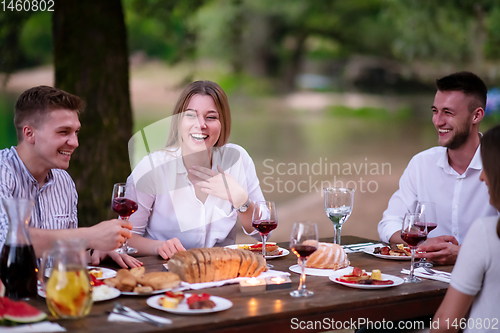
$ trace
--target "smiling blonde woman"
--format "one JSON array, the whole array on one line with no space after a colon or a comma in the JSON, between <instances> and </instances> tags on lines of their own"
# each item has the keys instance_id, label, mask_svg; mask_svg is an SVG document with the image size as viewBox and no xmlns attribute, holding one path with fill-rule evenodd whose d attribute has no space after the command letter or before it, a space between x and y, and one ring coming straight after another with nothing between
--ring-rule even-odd
<instances>
[{"instance_id":1,"label":"smiling blonde woman","mask_svg":"<svg viewBox=\"0 0 500 333\"><path fill-rule=\"evenodd\" d=\"M231 124L230 110L226 94L216 83L209 81L195 81L185 88L176 104L165 148L147 155L135 168L127 181L128 190L133 192L139 205L138 211L129 218L134 227L130 245L138 249L139 254L148 255L158 254L165 259L169 258L176 252L184 249L231 245L235 243L237 217L246 234L258 236L251 226L251 221L254 202L264 200L253 161L242 147L227 142L230 134Z\"/></svg>"}]
</instances>

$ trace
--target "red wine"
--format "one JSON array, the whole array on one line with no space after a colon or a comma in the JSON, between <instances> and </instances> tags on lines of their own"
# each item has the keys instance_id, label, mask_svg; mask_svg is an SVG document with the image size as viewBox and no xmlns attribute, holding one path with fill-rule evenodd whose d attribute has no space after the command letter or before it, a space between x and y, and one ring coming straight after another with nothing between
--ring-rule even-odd
<instances>
[{"instance_id":1,"label":"red wine","mask_svg":"<svg viewBox=\"0 0 500 333\"><path fill-rule=\"evenodd\" d=\"M36 297L37 293L36 257L32 245L15 245L5 244L0 257L0 276L6 290L5 296L14 300Z\"/></svg>"},{"instance_id":2,"label":"red wine","mask_svg":"<svg viewBox=\"0 0 500 333\"><path fill-rule=\"evenodd\" d=\"M272 220L257 220L252 222L252 226L262 234L267 234L271 231L277 228L277 222Z\"/></svg>"},{"instance_id":3,"label":"red wine","mask_svg":"<svg viewBox=\"0 0 500 333\"><path fill-rule=\"evenodd\" d=\"M430 232L436 228L437 226L437 224L435 223L429 223L428 221L427 225L427 229L429 233Z\"/></svg>"},{"instance_id":4,"label":"red wine","mask_svg":"<svg viewBox=\"0 0 500 333\"><path fill-rule=\"evenodd\" d=\"M112 210L116 213L121 217L128 217L138 209L138 207L137 203L129 199L123 198L114 198L112 202Z\"/></svg>"},{"instance_id":5,"label":"red wine","mask_svg":"<svg viewBox=\"0 0 500 333\"><path fill-rule=\"evenodd\" d=\"M401 238L411 246L416 246L421 242L426 240L427 239L427 235L426 234L418 233L402 233L401 236Z\"/></svg>"},{"instance_id":6,"label":"red wine","mask_svg":"<svg viewBox=\"0 0 500 333\"><path fill-rule=\"evenodd\" d=\"M317 247L309 245L295 245L292 249L293 252L302 259L306 258L311 255L311 254L317 250Z\"/></svg>"}]
</instances>

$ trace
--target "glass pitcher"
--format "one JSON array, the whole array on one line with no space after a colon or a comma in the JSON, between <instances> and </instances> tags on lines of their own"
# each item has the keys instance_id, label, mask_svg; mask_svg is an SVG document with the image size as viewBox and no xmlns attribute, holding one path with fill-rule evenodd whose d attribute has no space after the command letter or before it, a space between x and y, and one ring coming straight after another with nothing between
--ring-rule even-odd
<instances>
[{"instance_id":1,"label":"glass pitcher","mask_svg":"<svg viewBox=\"0 0 500 333\"><path fill-rule=\"evenodd\" d=\"M0 257L0 277L6 289L6 296L13 300L35 298L37 293L37 278L36 259L32 244L29 235L28 226L33 206L33 200L20 198L2 198L2 204L9 222L9 227L5 242Z\"/></svg>"},{"instance_id":2,"label":"glass pitcher","mask_svg":"<svg viewBox=\"0 0 500 333\"><path fill-rule=\"evenodd\" d=\"M88 271L86 267L86 256L85 251L86 241L82 239L69 239L56 241L52 250L44 253L41 268L41 279L46 297L46 303L51 313L57 318L78 318L86 316L89 313L92 306L92 288Z\"/></svg>"}]
</instances>

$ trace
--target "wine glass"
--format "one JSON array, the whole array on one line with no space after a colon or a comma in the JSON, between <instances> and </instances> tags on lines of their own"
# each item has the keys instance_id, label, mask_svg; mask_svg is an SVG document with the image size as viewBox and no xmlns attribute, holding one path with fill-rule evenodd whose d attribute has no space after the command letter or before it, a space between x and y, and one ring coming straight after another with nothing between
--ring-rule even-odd
<instances>
[{"instance_id":1,"label":"wine glass","mask_svg":"<svg viewBox=\"0 0 500 333\"><path fill-rule=\"evenodd\" d=\"M254 203L254 209L252 219L252 226L261 233L262 241L262 253L265 261L266 257L266 243L269 233L277 227L277 216L276 212L275 203L270 201L258 201ZM272 268L274 267L266 262L267 268Z\"/></svg>"},{"instance_id":2,"label":"wine glass","mask_svg":"<svg viewBox=\"0 0 500 333\"><path fill-rule=\"evenodd\" d=\"M428 233L429 233L437 227L437 223L436 206L434 202L421 201L417 203L417 206L415 212L417 214L424 214L426 218L427 225L427 229ZM427 261L426 262L426 258L422 258L417 264L417 267L426 267L428 268L433 267L433 264Z\"/></svg>"},{"instance_id":3,"label":"wine glass","mask_svg":"<svg viewBox=\"0 0 500 333\"><path fill-rule=\"evenodd\" d=\"M111 206L113 211L118 214L121 220L128 220L131 214L133 214L138 208L138 204L134 201L126 197L126 183L115 183L113 189L112 200L112 204ZM117 253L121 253L130 254L137 253L137 249L128 246L126 238L125 240L121 247L120 247L115 250Z\"/></svg>"},{"instance_id":4,"label":"wine glass","mask_svg":"<svg viewBox=\"0 0 500 333\"><path fill-rule=\"evenodd\" d=\"M341 229L344 224L351 214L353 206L354 189L346 188L332 187L322 189L324 190L325 209L327 217L332 221L335 229L335 234L334 243L340 245L341 241Z\"/></svg>"},{"instance_id":5,"label":"wine glass","mask_svg":"<svg viewBox=\"0 0 500 333\"><path fill-rule=\"evenodd\" d=\"M428 232L427 229L426 219L424 214L414 214L408 213L404 216L401 233L401 238L410 246L411 254L411 264L410 275L403 281L411 283L421 282L421 279L414 275L414 261L415 251L419 243L426 241Z\"/></svg>"},{"instance_id":6,"label":"wine glass","mask_svg":"<svg viewBox=\"0 0 500 333\"><path fill-rule=\"evenodd\" d=\"M306 279L305 270L306 260L311 254L317 250L318 246L318 233L316 224L308 222L296 222L293 227L290 240L290 249L298 256L301 266L301 275L298 289L290 292L290 295L294 297L307 297L312 296L314 292L306 290L305 279Z\"/></svg>"}]
</instances>

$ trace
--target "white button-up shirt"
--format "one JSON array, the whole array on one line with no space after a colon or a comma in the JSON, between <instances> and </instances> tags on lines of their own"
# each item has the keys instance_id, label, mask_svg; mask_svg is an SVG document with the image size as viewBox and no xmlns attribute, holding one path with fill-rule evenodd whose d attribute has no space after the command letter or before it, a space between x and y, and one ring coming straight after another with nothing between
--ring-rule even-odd
<instances>
[{"instance_id":1,"label":"white button-up shirt","mask_svg":"<svg viewBox=\"0 0 500 333\"><path fill-rule=\"evenodd\" d=\"M460 175L449 165L446 147L435 147L415 155L408 165L399 182L399 188L391 198L382 219L377 226L381 241L387 242L394 233L401 230L403 217L406 213L415 212L417 201L428 201L436 203L437 227L429 234L429 238L444 235L453 235L461 244L471 224L480 217L497 215L498 211L489 204L489 196L487 187L479 178L482 168L482 164L479 146L466 171Z\"/></svg>"},{"instance_id":2,"label":"white button-up shirt","mask_svg":"<svg viewBox=\"0 0 500 333\"><path fill-rule=\"evenodd\" d=\"M130 220L133 225L133 232L150 239L159 240L166 240L177 237L186 249L230 245L235 243L237 213L229 201L209 195L204 204L196 197L194 186L188 178L188 173L182 161L181 148L174 151L161 150L152 153L145 157L137 166L127 180L127 190L134 194L133 199L137 200L139 206L137 212L131 215ZM226 144L225 146L213 149L212 158L212 169L217 173L217 165L230 174L247 192L252 202L265 200L260 187L253 161L243 148L234 144Z\"/></svg>"}]
</instances>

